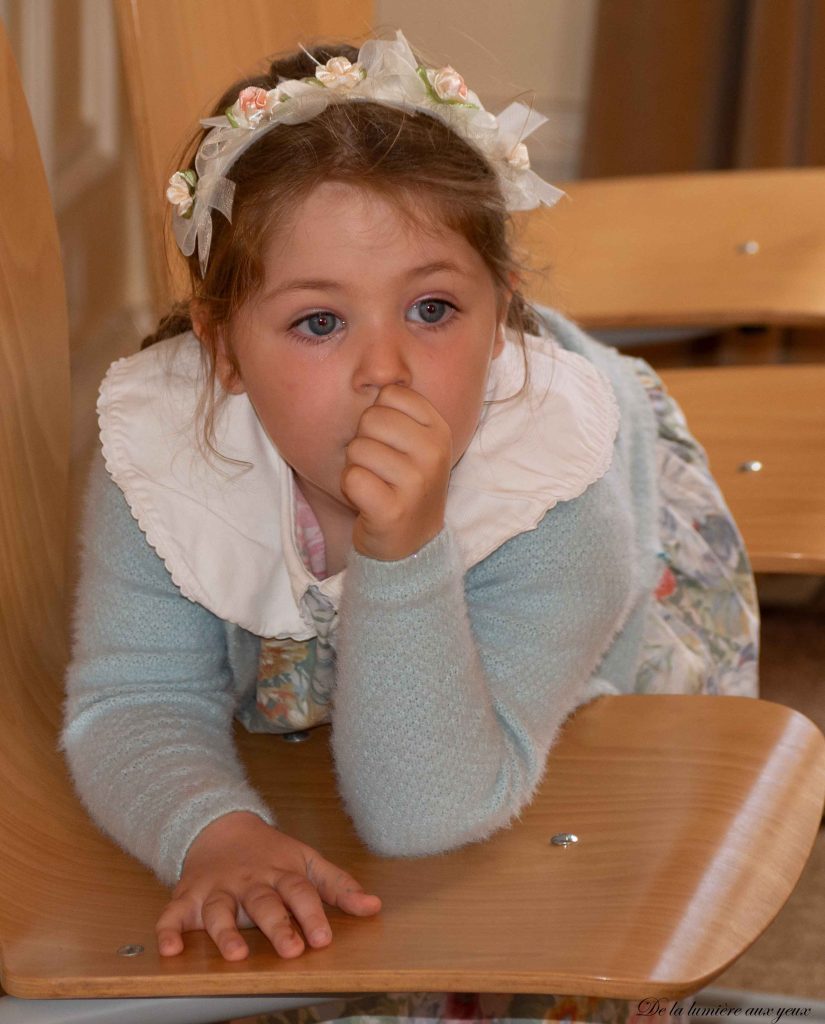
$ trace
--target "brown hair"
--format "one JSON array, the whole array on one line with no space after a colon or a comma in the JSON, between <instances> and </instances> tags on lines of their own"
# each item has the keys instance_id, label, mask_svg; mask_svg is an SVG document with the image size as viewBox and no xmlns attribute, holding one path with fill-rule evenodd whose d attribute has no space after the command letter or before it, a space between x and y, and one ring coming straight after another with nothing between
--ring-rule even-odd
<instances>
[{"instance_id":1,"label":"brown hair","mask_svg":"<svg viewBox=\"0 0 825 1024\"><path fill-rule=\"evenodd\" d=\"M212 212L213 230L207 270L201 279L197 251L187 258L193 301L207 326L201 339L206 359L206 384L198 412L203 416L205 445L214 452L212 441L216 408L214 398L218 333L264 281L263 254L269 236L320 183L334 181L373 190L419 228L429 229L424 212L438 212L437 225L459 232L485 261L502 298L512 291L506 322L524 349L524 332L539 333L539 320L520 293L528 270L512 252L512 224L494 171L479 153L438 119L371 102L334 103L308 122L271 129L243 153L227 174L235 183L231 225L220 213ZM274 59L267 75L235 82L217 102L212 116L221 115L247 85L271 90L282 80L314 76L316 65L308 54L302 51ZM181 303L159 322L156 332L144 340L140 348L191 329L190 303ZM332 57L343 56L355 63L358 53L352 46L325 44L310 49L313 58L322 64ZM194 156L206 133L200 130L187 147L188 167L194 168ZM228 333L224 332L227 360L234 373L240 372ZM518 283L512 290L510 276Z\"/></svg>"}]
</instances>

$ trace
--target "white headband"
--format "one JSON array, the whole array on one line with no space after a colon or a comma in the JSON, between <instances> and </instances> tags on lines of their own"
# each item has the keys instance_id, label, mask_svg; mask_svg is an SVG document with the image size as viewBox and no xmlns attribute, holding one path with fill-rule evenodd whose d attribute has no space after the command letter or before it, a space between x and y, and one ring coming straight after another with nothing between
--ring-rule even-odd
<instances>
[{"instance_id":1,"label":"white headband","mask_svg":"<svg viewBox=\"0 0 825 1024\"><path fill-rule=\"evenodd\" d=\"M230 222L235 185L226 175L233 163L262 135L279 124L292 125L308 121L322 112L330 103L355 100L375 102L413 112L423 112L443 122L484 156L497 175L508 211L533 209L542 203L552 207L565 193L530 171L527 148L522 141L549 119L516 101L495 117L484 109L476 94L468 89L461 75L449 66L434 70L418 64L402 32L398 30L394 41L369 40L363 44L353 65L346 57L333 57L323 65L316 61L315 78L282 80L272 90L250 87L243 89L234 105L221 116L202 120L201 124L212 129L203 140L195 159L195 169L175 172L165 195L176 207L173 224L176 241L183 254L190 257L197 244L201 275L205 274L212 237L211 210L219 210Z\"/></svg>"}]
</instances>

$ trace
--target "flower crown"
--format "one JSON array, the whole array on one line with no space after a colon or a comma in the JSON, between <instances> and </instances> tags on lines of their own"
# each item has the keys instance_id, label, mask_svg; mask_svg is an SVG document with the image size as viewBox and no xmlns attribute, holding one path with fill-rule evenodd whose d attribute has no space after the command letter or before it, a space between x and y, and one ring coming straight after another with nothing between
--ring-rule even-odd
<instances>
[{"instance_id":1,"label":"flower crown","mask_svg":"<svg viewBox=\"0 0 825 1024\"><path fill-rule=\"evenodd\" d=\"M219 210L230 222L235 185L226 175L229 169L248 147L278 124L293 125L313 119L331 103L346 101L369 101L430 115L443 122L478 151L496 172L508 211L532 209L542 203L552 207L565 193L531 172L527 149L522 140L548 120L522 103L513 102L496 117L484 109L476 94L467 87L461 75L449 65L436 70L419 64L400 29L393 41L369 40L362 45L355 64L340 55L316 66L315 77L279 80L275 89L245 87L223 116L203 119L201 124L212 129L204 139L195 157L195 170L178 171L172 176L165 196L176 208L173 224L176 241L183 254L190 257L197 245L201 275L205 275L212 238L212 209Z\"/></svg>"}]
</instances>

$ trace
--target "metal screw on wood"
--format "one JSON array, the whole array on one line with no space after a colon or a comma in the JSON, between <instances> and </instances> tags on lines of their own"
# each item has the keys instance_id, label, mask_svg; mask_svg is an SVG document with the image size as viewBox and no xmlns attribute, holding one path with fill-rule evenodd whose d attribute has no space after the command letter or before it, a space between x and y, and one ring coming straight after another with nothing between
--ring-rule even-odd
<instances>
[{"instance_id":1,"label":"metal screw on wood","mask_svg":"<svg viewBox=\"0 0 825 1024\"><path fill-rule=\"evenodd\" d=\"M127 944L118 949L118 955L126 957L134 957L142 954L145 950L143 945L137 944Z\"/></svg>"},{"instance_id":2,"label":"metal screw on wood","mask_svg":"<svg viewBox=\"0 0 825 1024\"><path fill-rule=\"evenodd\" d=\"M283 741L294 743L300 743L310 738L310 730L305 730L303 731L297 731L283 734Z\"/></svg>"},{"instance_id":3,"label":"metal screw on wood","mask_svg":"<svg viewBox=\"0 0 825 1024\"><path fill-rule=\"evenodd\" d=\"M579 841L577 835L570 833L561 833L553 836L550 841L552 845L564 847L575 844Z\"/></svg>"}]
</instances>

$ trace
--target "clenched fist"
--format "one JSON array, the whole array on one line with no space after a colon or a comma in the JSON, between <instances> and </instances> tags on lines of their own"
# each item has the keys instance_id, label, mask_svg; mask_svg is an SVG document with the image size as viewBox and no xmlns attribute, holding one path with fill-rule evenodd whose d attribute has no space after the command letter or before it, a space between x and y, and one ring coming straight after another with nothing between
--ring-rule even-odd
<instances>
[{"instance_id":1,"label":"clenched fist","mask_svg":"<svg viewBox=\"0 0 825 1024\"><path fill-rule=\"evenodd\" d=\"M375 402L361 415L356 435L346 448L346 465L341 478L341 491L358 512L353 531L353 547L362 555L384 561L396 561L415 553L443 529L448 486L453 462L452 438L449 426L428 400L410 388L392 383L381 389Z\"/></svg>"}]
</instances>

